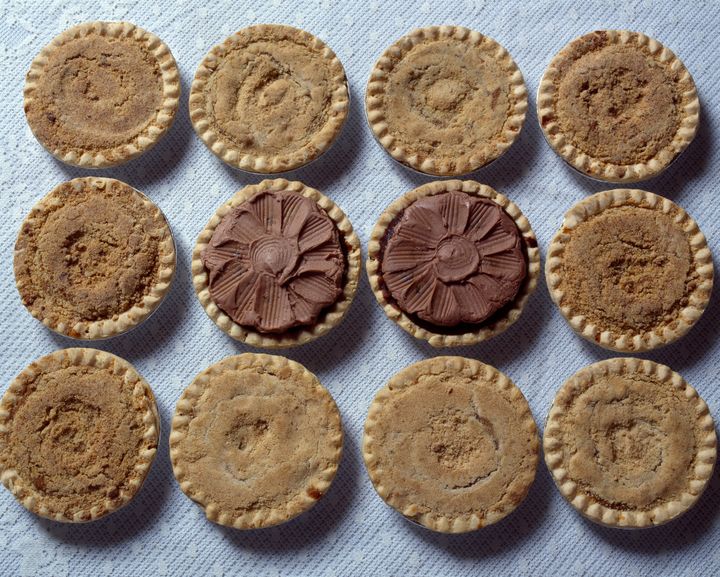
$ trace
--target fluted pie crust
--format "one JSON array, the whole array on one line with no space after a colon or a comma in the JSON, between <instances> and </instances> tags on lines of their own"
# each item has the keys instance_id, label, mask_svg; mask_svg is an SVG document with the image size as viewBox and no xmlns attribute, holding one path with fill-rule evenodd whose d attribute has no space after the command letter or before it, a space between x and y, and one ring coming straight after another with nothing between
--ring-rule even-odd
<instances>
[{"instance_id":1,"label":"fluted pie crust","mask_svg":"<svg viewBox=\"0 0 720 577\"><path fill-rule=\"evenodd\" d=\"M153 393L148 384L127 361L110 353L88 348L70 348L55 352L34 361L14 379L0 402L0 480L25 507L35 514L55 521L79 523L93 521L111 513L128 504L140 489L155 458L160 431L160 421ZM68 381L67 371L77 371L79 379L87 375L82 371L92 371L92 384L98 388L97 393L83 391L63 393ZM103 401L124 403L123 408L115 407L113 414L97 413L95 404ZM89 491L73 491L72 486L85 480L92 489L91 475L97 477L99 486ZM88 450L86 445L92 445L93 459L74 458L67 452ZM40 427L27 438L14 436L18 429L34 426ZM15 454L32 451L33 457L30 464L17 462ZM36 417L38 422L26 423L14 421L23 410L27 419ZM108 429L115 425L119 427L102 435L95 429ZM113 380L123 389L110 393ZM33 405L39 403L42 414L33 414ZM117 418L132 421L120 423L109 420L113 415ZM69 403L68 411L62 412L62 402ZM124 468L128 476L113 476L114 471L119 475ZM105 452L121 453L107 458ZM83 408L88 421L82 424ZM67 468L63 463L64 459L71 461ZM79 414L80 425L73 420ZM48 460L47 451L54 452ZM27 470L34 467L34 474Z\"/></svg>"},{"instance_id":2,"label":"fluted pie crust","mask_svg":"<svg viewBox=\"0 0 720 577\"><path fill-rule=\"evenodd\" d=\"M656 40L644 34L625 30L601 30L587 34L572 41L555 56L544 73L538 90L537 111L539 122L548 142L558 155L574 168L588 176L602 181L630 183L647 179L660 174L694 139L698 129L700 104L693 78L675 54ZM671 104L677 115L677 127L669 140L647 159L638 157L622 162L599 158L597 153L586 150L575 141L573 135L563 131L559 119L557 109L559 105L559 84L572 64L599 48L613 47L643 56L655 65L676 76L675 86L681 102ZM659 120L667 111L651 105L646 112L648 122ZM611 104L606 102L600 106L609 107L609 113L614 114ZM618 138L616 133L608 138ZM631 136L636 138L638 130ZM589 128L591 134L597 131ZM667 86L670 82L659 83ZM585 121L578 117L575 121Z\"/></svg>"},{"instance_id":3,"label":"fluted pie crust","mask_svg":"<svg viewBox=\"0 0 720 577\"><path fill-rule=\"evenodd\" d=\"M445 347L475 344L493 337L501 333L511 326L520 317L529 297L535 289L540 272L540 253L535 235L527 219L516 204L490 187L474 181L447 180L428 183L408 192L395 201L381 214L372 231L369 241L366 268L372 290L378 302L388 317L413 336L428 341L433 347ZM452 191L459 191L472 195L490 199L500 206L512 219L518 228L527 253L527 270L526 277L510 305L505 307L504 314L488 323L479 323L477 328L461 334L444 334L419 325L387 298L381 270L383 243L388 228L403 211L419 199Z\"/></svg>"},{"instance_id":4,"label":"fluted pie crust","mask_svg":"<svg viewBox=\"0 0 720 577\"><path fill-rule=\"evenodd\" d=\"M139 325L158 308L171 287L176 267L175 243L168 223L162 211L143 193L118 180L98 177L83 177L59 184L35 205L22 224L15 246L14 255L15 282L23 303L32 315L53 331L72 338L87 340L104 339L124 333ZM46 268L57 265L52 255L43 254L49 245L44 240L49 240L51 248L58 251L66 266L59 278ZM139 269L136 263L148 256L150 250L151 277L142 281L134 278ZM113 269L112 257L115 250L122 250L122 240L127 251L118 269ZM115 308L114 300L135 283L135 291L121 304L126 308ZM90 307L96 296L108 310L100 315ZM143 246L130 247L131 237L135 240L139 228ZM75 292L72 303L61 292L68 287ZM72 223L84 219L86 226L72 231ZM89 211L98 201L100 207L98 215ZM66 278L74 272L78 280L76 284ZM135 219L131 224L121 220L129 215ZM119 222L132 225L132 229L120 227ZM75 203L87 200L87 205L78 207ZM66 219L59 219L55 214L64 212ZM121 217L115 218L114 209L121 211ZM71 210L79 211L77 215L67 216ZM93 277L93 272L100 273L101 278ZM106 203L115 203L109 209ZM103 238L105 232L111 238Z\"/></svg>"},{"instance_id":5,"label":"fluted pie crust","mask_svg":"<svg viewBox=\"0 0 720 577\"><path fill-rule=\"evenodd\" d=\"M56 36L34 59L27 74L24 90L24 107L31 129L42 145L55 157L65 163L86 168L102 168L120 165L138 156L155 145L172 125L177 111L181 88L178 69L170 50L157 36L129 22L94 21L76 25ZM57 52L76 41L94 37L106 38L115 42L126 42L139 47L150 62L142 62L141 66L154 66L160 78L161 91L154 115L137 121L145 123L144 127L130 135L126 142L108 146L83 143L81 138L76 142L66 142L49 134L50 128L44 124L49 120L51 127L55 123L63 124L63 110L55 111L45 110L54 102L43 100L43 90L47 75L53 73L48 68ZM147 86L132 86L130 90L145 91L153 89ZM93 78L89 77L89 90L104 89L92 85ZM98 133L101 138L112 136L112 132ZM77 102L75 108L82 110L83 102ZM113 118L112 110L108 108L107 117Z\"/></svg>"},{"instance_id":6,"label":"fluted pie crust","mask_svg":"<svg viewBox=\"0 0 720 577\"><path fill-rule=\"evenodd\" d=\"M283 523L310 509L328 490L335 476L342 456L343 436L339 411L332 397L313 374L300 364L284 357L262 354L247 353L226 358L198 374L178 400L170 434L170 456L174 474L183 492L205 510L208 520L237 529L257 529Z\"/></svg>"},{"instance_id":7,"label":"fluted pie crust","mask_svg":"<svg viewBox=\"0 0 720 577\"><path fill-rule=\"evenodd\" d=\"M219 207L203 231L199 234L192 256L192 272L195 291L205 311L217 326L233 338L253 346L265 348L285 348L304 344L325 334L341 322L348 311L358 287L361 263L361 253L360 242L348 218L336 204L320 192L299 182L281 179L263 181L256 185L250 185L241 189L228 201ZM249 326L239 325L217 306L210 295L208 274L201 257L203 251L208 245L217 227L226 215L255 195L265 191L285 191L295 192L315 201L333 222L340 235L340 242L344 245L346 253L346 269L342 293L335 303L325 310L313 325L297 327L284 333L262 333Z\"/></svg>"},{"instance_id":8,"label":"fluted pie crust","mask_svg":"<svg viewBox=\"0 0 720 577\"><path fill-rule=\"evenodd\" d=\"M265 24L248 27L237 32L210 50L198 67L192 85L189 101L189 113L195 131L211 151L229 165L249 172L272 174L296 169L314 160L328 150L340 133L347 116L349 107L349 92L343 66L333 51L321 40L308 32L290 26ZM255 134L236 134L226 125L235 121L225 122L217 118L215 107L228 98L219 94L217 75L234 55L241 59L243 70L254 74L253 58L259 54L264 57L268 51L277 50L286 44L294 46L294 52L287 52L309 65L309 57L313 58L315 70L323 68L327 74L327 84L308 86L302 76L296 78L292 63L284 63L282 53L268 55L282 67L267 73L272 75L258 83L267 93L265 108L270 110L290 94L308 95L313 106L326 101L326 109L322 113L324 118L320 126L310 117L306 135L296 134L291 127L282 126L271 117L263 120L263 106L254 111L236 110L240 114L252 114L261 120L258 129L265 129L265 137L272 132L286 133L286 142L296 137L305 139L299 146L288 150L274 152L255 149ZM248 47L258 43L267 43L271 47L257 53ZM280 83L289 81L291 87L273 91L272 83ZM239 99L244 88L239 78L233 78L240 85L232 88ZM295 104L296 120L302 114L300 103ZM259 101L266 97L262 95L253 97Z\"/></svg>"},{"instance_id":9,"label":"fluted pie crust","mask_svg":"<svg viewBox=\"0 0 720 577\"><path fill-rule=\"evenodd\" d=\"M371 71L365 98L367 120L377 141L394 159L407 166L423 173L441 176L459 176L479 169L502 155L516 140L524 122L527 109L527 92L521 72L505 48L491 38L464 27L443 25L413 30L386 49ZM420 108L416 117L424 119L415 123L408 103L399 104L391 98L393 76L414 51L423 53L416 57L422 61L406 78L408 85L401 90L400 97L412 96L416 107ZM449 60L427 63L422 58L440 59L443 47L427 47L437 43L449 43L461 46L465 56L458 56L458 66L448 64ZM435 115L443 127L433 138L439 140L428 148L417 141L427 131L422 124L428 115ZM422 87L415 86L423 73L440 75L429 80L429 85ZM438 123L430 122L431 130L437 129ZM453 149L441 152L443 144ZM445 128L452 136L441 134ZM470 123L475 130L467 130ZM487 130L492 133L478 135ZM410 134L401 134L406 129Z\"/></svg>"},{"instance_id":10,"label":"fluted pie crust","mask_svg":"<svg viewBox=\"0 0 720 577\"><path fill-rule=\"evenodd\" d=\"M680 516L697 502L710 480L716 459L717 441L713 420L706 404L683 378L668 367L648 360L624 357L604 360L584 368L568 379L558 392L549 413L543 439L545 462L562 495L581 513L592 521L609 527L636 528L660 525ZM634 477L636 482L634 489L628 488L624 478L631 485ZM584 408L586 416L574 413ZM683 405L689 414L681 415ZM607 471L608 466L619 470Z\"/></svg>"},{"instance_id":11,"label":"fluted pie crust","mask_svg":"<svg viewBox=\"0 0 720 577\"><path fill-rule=\"evenodd\" d=\"M447 533L460 533L477 530L500 520L515 510L524 499L534 481L538 459L539 440L536 426L526 399L509 378L495 368L475 360L461 357L441 356L415 363L398 372L377 394L370 407L365 424L362 451L368 473L377 492L385 502L409 519L435 531Z\"/></svg>"},{"instance_id":12,"label":"fluted pie crust","mask_svg":"<svg viewBox=\"0 0 720 577\"><path fill-rule=\"evenodd\" d=\"M566 213L561 229L555 235L548 249L545 266L546 280L550 295L573 330L582 337L605 348L622 352L640 352L660 347L679 339L697 322L707 306L711 297L713 282L713 267L712 256L704 236L697 224L683 209L668 199L646 191L634 189L614 189L597 193L580 201ZM565 270L567 248L575 234L580 237L577 228L595 217L611 213L612 209L641 209L658 212L687 243L689 270L685 277L682 297L672 304L672 313L659 316L651 328L639 331L623 330L602 325L604 321L591 318L589 313L570 297L566 284L574 279ZM666 287L659 286L656 278L639 279L645 285L652 285L660 292L667 294ZM671 238L663 230L657 230L658 237L664 239ZM619 231L615 230L608 233L608 238L614 240ZM621 285L615 282L612 287L616 288ZM670 273L680 270L671 268Z\"/></svg>"}]
</instances>

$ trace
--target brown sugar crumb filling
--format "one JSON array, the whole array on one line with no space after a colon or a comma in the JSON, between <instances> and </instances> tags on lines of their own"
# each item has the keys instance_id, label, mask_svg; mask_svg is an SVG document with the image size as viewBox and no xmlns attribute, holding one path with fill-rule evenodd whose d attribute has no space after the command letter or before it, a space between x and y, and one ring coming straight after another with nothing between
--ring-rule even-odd
<instances>
[{"instance_id":1,"label":"brown sugar crumb filling","mask_svg":"<svg viewBox=\"0 0 720 577\"><path fill-rule=\"evenodd\" d=\"M494 158L493 140L501 137L510 112L510 72L505 71L497 60L480 48L464 41L448 39L425 40L415 46L397 62L388 77L383 98L388 130L394 139L394 146L404 148L407 155L415 154L446 159L452 159L472 154L486 157L482 165Z\"/></svg>"},{"instance_id":2,"label":"brown sugar crumb filling","mask_svg":"<svg viewBox=\"0 0 720 577\"><path fill-rule=\"evenodd\" d=\"M183 478L223 513L236 517L255 512L273 510L284 511L290 502L306 495L318 500L326 489L315 485L321 472L337 465L338 450L332 439L340 433L335 413L328 410L329 394L321 394L313 385L297 380L289 367L261 367L229 369L208 376L201 395L195 402L192 419L188 423L186 433L174 449L183 471Z\"/></svg>"},{"instance_id":3,"label":"brown sugar crumb filling","mask_svg":"<svg viewBox=\"0 0 720 577\"><path fill-rule=\"evenodd\" d=\"M99 151L131 142L154 122L164 99L162 75L157 61L141 44L129 37L116 38L94 34L67 41L63 46L54 46L48 54L42 77L38 81L33 101L26 106L26 115L35 135L48 149L69 148L78 152Z\"/></svg>"},{"instance_id":4,"label":"brown sugar crumb filling","mask_svg":"<svg viewBox=\"0 0 720 577\"><path fill-rule=\"evenodd\" d=\"M562 280L558 288L563 294L560 305L572 306L573 315L582 315L591 323L613 332L630 334L657 329L675 323L698 282L687 235L673 222L673 217L654 210L638 207L618 207L608 209L584 222L570 231L564 254Z\"/></svg>"},{"instance_id":5,"label":"brown sugar crumb filling","mask_svg":"<svg viewBox=\"0 0 720 577\"><path fill-rule=\"evenodd\" d=\"M166 223L159 211L149 210L136 190L120 182L106 182L102 189L85 182L80 186L74 181L59 186L42 203L42 208L24 224L16 244L15 272L23 303L41 318L67 323L71 327L77 323L117 318L120 314L142 303L144 297L158 281L161 267L159 245L168 232Z\"/></svg>"},{"instance_id":6,"label":"brown sugar crumb filling","mask_svg":"<svg viewBox=\"0 0 720 577\"><path fill-rule=\"evenodd\" d=\"M379 459L376 468L382 471L382 486L391 487L396 509L402 510L409 504L416 506L417 517L427 513L448 516L476 514L481 520L490 515L505 512L509 505L512 509L523 499L534 476L536 461L536 435L522 426L522 415L510 390L499 391L496 385L478 378L442 373L419 376L414 384L400 389L392 388L390 398L383 401L382 416L372 425L373 456Z\"/></svg>"},{"instance_id":7,"label":"brown sugar crumb filling","mask_svg":"<svg viewBox=\"0 0 720 577\"><path fill-rule=\"evenodd\" d=\"M688 485L687 473L693 471L697 450L697 441L702 435L694 408L681 390L642 374L595 377L592 384L579 394L568 396L563 403L563 415L559 417L560 437L569 478L600 503L615 510L649 511L662 504L680 500Z\"/></svg>"},{"instance_id":8,"label":"brown sugar crumb filling","mask_svg":"<svg viewBox=\"0 0 720 577\"><path fill-rule=\"evenodd\" d=\"M581 40L557 66L560 73L555 111L560 129L576 148L593 158L612 164L625 165L648 162L662 150L670 146L680 126L683 95L680 89L680 75L633 44L625 45L608 44L607 35L602 31Z\"/></svg>"},{"instance_id":9,"label":"brown sugar crumb filling","mask_svg":"<svg viewBox=\"0 0 720 577\"><path fill-rule=\"evenodd\" d=\"M336 84L334 77L337 73L329 66L323 53L324 47L315 47L281 27L278 31L264 27L261 38L247 38L240 45L229 48L210 78L205 91L206 110L212 126L244 154L273 157L295 152L307 145L325 126L331 116L332 94Z\"/></svg>"},{"instance_id":10,"label":"brown sugar crumb filling","mask_svg":"<svg viewBox=\"0 0 720 577\"><path fill-rule=\"evenodd\" d=\"M136 487L129 482L140 475L133 470L140 460L143 449L152 448L144 438L147 427L143 422L150 398L133 395L136 382L114 374L112 368L65 365L48 372L40 372L27 381L27 391L16 404L11 416L12 425L4 443L4 449L0 456L3 467L15 469L20 477L42 500L42 504L52 512L60 512L70 519L79 511L89 512L91 508L108 506L107 501L121 503L121 493L136 492Z\"/></svg>"}]
</instances>

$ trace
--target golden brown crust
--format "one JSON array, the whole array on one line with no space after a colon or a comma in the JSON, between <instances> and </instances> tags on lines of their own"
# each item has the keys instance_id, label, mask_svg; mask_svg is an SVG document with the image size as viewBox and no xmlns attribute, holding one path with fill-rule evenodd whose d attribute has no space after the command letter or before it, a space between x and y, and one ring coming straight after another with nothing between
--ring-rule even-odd
<instances>
[{"instance_id":1,"label":"golden brown crust","mask_svg":"<svg viewBox=\"0 0 720 577\"><path fill-rule=\"evenodd\" d=\"M372 231L368 246L368 256L366 267L371 287L378 302L388 317L409 333L417 338L427 340L432 346L443 347L475 344L493 337L504 331L518 319L530 295L535 290L540 270L540 254L535 235L527 219L516 204L486 185L471 181L447 180L428 183L410 191L392 203L380 216ZM477 329L461 334L445 334L432 331L419 325L387 298L383 288L380 269L382 245L388 227L404 209L420 198L444 193L452 191L460 191L472 195L491 199L500 206L513 219L525 243L527 254L527 275L512 304L501 317L495 318L488 324L483 324Z\"/></svg>"},{"instance_id":2,"label":"golden brown crust","mask_svg":"<svg viewBox=\"0 0 720 577\"><path fill-rule=\"evenodd\" d=\"M255 529L283 523L308 510L326 493L336 474L342 454L343 435L339 412L332 397L313 374L298 363L279 356L247 353L226 358L200 373L178 399L170 436L170 455L175 476L183 492L202 507L211 521L238 529Z\"/></svg>"},{"instance_id":3,"label":"golden brown crust","mask_svg":"<svg viewBox=\"0 0 720 577\"><path fill-rule=\"evenodd\" d=\"M647 179L660 173L688 146L695 136L699 122L699 102L693 78L680 60L658 41L643 34L624 30L602 30L587 34L572 41L555 56L543 75L538 92L537 111L540 124L551 147L567 162L585 175L604 181L629 183ZM588 65L577 71L575 64L582 61ZM602 115L605 120L596 118L592 114Z\"/></svg>"},{"instance_id":4,"label":"golden brown crust","mask_svg":"<svg viewBox=\"0 0 720 577\"><path fill-rule=\"evenodd\" d=\"M521 72L506 50L494 40L475 31L460 26L434 26L412 31L387 48L372 70L367 88L365 102L367 118L374 135L382 147L395 159L403 164L426 174L446 176L459 176L480 168L503 154L518 137L525 118L527 107L527 93Z\"/></svg>"},{"instance_id":5,"label":"golden brown crust","mask_svg":"<svg viewBox=\"0 0 720 577\"><path fill-rule=\"evenodd\" d=\"M53 156L66 163L87 168L102 168L122 164L138 156L156 144L172 125L177 110L180 94L180 77L175 61L168 47L156 36L128 22L113 22L97 21L80 24L61 33L34 58L26 78L24 93L24 107L29 124L37 139ZM73 85L55 77L55 68L65 66L71 61L88 79L85 88L73 92ZM121 66L125 72L147 85L123 87L123 74L115 73L106 78L98 76L99 67L94 63L98 57L106 58L108 66ZM119 82L120 86L110 89L106 86L111 82ZM120 114L116 111L125 105L132 107ZM88 97L87 89L97 91L96 95ZM126 55L116 44L124 43ZM89 125L86 118L90 113L93 117ZM58 103L66 105L65 109L57 109Z\"/></svg>"},{"instance_id":6,"label":"golden brown crust","mask_svg":"<svg viewBox=\"0 0 720 577\"><path fill-rule=\"evenodd\" d=\"M149 386L127 361L109 353L87 348L71 348L55 352L33 362L14 379L0 402L0 480L27 509L40 516L63 522L85 522L95 520L115 511L129 502L140 489L156 454L160 422L153 394Z\"/></svg>"},{"instance_id":7,"label":"golden brown crust","mask_svg":"<svg viewBox=\"0 0 720 577\"><path fill-rule=\"evenodd\" d=\"M535 477L539 444L536 426L527 402L518 388L498 370L475 360L459 357L437 357L413 364L393 376L385 387L379 391L369 409L363 440L363 455L369 475L379 495L390 505L409 519L435 531L457 533L475 530L498 521L513 511L524 499Z\"/></svg>"},{"instance_id":8,"label":"golden brown crust","mask_svg":"<svg viewBox=\"0 0 720 577\"><path fill-rule=\"evenodd\" d=\"M683 378L668 367L651 361L632 358L614 358L592 364L572 376L559 390L549 413L543 440L546 463L561 493L578 511L595 522L612 527L637 528L663 524L686 512L699 498L711 477L715 462L717 441L713 421L706 404Z\"/></svg>"},{"instance_id":9,"label":"golden brown crust","mask_svg":"<svg viewBox=\"0 0 720 577\"><path fill-rule=\"evenodd\" d=\"M263 181L256 185L250 185L241 189L228 201L220 206L198 237L192 256L192 272L195 291L205 311L217 326L233 338L253 346L267 348L285 348L304 344L325 334L341 322L348 311L357 290L359 280L361 261L361 250L359 240L349 220L339 207L322 193L299 182L276 179ZM274 334L268 333L261 333L248 327L237 324L215 304L210 295L207 271L201 259L202 252L207 246L221 220L235 207L240 205L256 194L267 190L276 191L293 191L313 200L330 218L336 226L346 250L347 266L342 295L320 318L315 325L293 329L287 333Z\"/></svg>"},{"instance_id":10,"label":"golden brown crust","mask_svg":"<svg viewBox=\"0 0 720 577\"><path fill-rule=\"evenodd\" d=\"M588 340L611 350L627 352L641 352L662 346L681 338L697 321L709 303L713 282L713 268L712 257L704 236L693 219L680 207L666 198L641 190L615 189L597 193L579 202L566 213L562 226L548 248L545 270L547 284L552 298L574 331ZM574 240L595 246L581 250L573 246ZM613 218L612 222L604 223L599 220ZM575 264L568 273L570 259ZM600 251L595 255L588 251Z\"/></svg>"},{"instance_id":11,"label":"golden brown crust","mask_svg":"<svg viewBox=\"0 0 720 577\"><path fill-rule=\"evenodd\" d=\"M23 223L15 245L14 266L16 284L23 303L32 315L52 330L69 337L87 340L103 339L123 333L135 327L156 310L169 290L174 276L176 261L174 241L168 223L159 208L143 194L122 182L111 178L85 177L61 183L35 205Z\"/></svg>"},{"instance_id":12,"label":"golden brown crust","mask_svg":"<svg viewBox=\"0 0 720 577\"><path fill-rule=\"evenodd\" d=\"M189 112L194 129L211 151L228 164L246 171L268 174L293 170L313 161L328 149L339 135L348 113L349 95L344 69L333 51L317 37L303 30L283 25L257 25L240 30L210 50L199 66L192 84L189 102ZM242 116L235 116L244 97ZM223 71L230 69L228 80ZM257 60L255 67L248 63Z\"/></svg>"}]
</instances>

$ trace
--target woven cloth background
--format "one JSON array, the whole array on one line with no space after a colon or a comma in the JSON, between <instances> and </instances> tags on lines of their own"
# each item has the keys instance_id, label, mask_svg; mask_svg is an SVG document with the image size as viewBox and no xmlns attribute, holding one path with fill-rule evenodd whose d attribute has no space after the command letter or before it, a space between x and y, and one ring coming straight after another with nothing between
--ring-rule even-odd
<instances>
[{"instance_id":1,"label":"woven cloth background","mask_svg":"<svg viewBox=\"0 0 720 577\"><path fill-rule=\"evenodd\" d=\"M719 4L715 2L631 1L613 5L600 1L390 2L196 0L183 4L169 0L84 2L59 0L35 3L5 0L0 4L0 98L2 141L0 148L0 211L6 224L0 227L0 376L3 392L12 378L35 357L78 343L48 332L23 309L13 282L12 249L20 223L33 204L59 182L88 173L55 162L31 136L22 111L23 78L34 55L60 31L78 22L100 19L127 19L159 35L171 48L182 72L184 94L175 126L155 149L126 166L94 173L118 178L147 193L164 210L173 228L180 257L174 287L159 311L137 331L93 345L127 358L146 377L156 393L164 428L158 457L143 489L131 505L101 521L83 526L62 525L30 515L5 489L0 490L0 575L46 576L85 575L397 576L402 575L720 575L720 488L717 475L695 510L666 527L632 532L600 528L581 518L560 496L542 462L528 499L513 515L494 526L468 536L442 536L411 525L380 501L366 476L359 449L366 410L377 389L399 368L440 353L405 334L382 314L364 278L348 318L331 335L285 354L309 367L332 392L342 412L346 434L345 457L330 493L309 513L282 527L240 533L207 523L201 510L181 493L172 475L167 448L169 423L177 397L199 371L226 356L250 350L226 336L206 317L192 291L189 267L194 240L216 207L241 187L261 179L229 168L208 151L190 128L186 101L195 68L208 49L236 30L255 23L278 22L304 27L329 43L346 67L352 94L351 114L339 142L321 160L288 176L324 191L346 211L365 245L374 220L393 198L429 180L397 165L376 145L366 125L362 106L369 69L385 47L412 28L444 22L465 25L492 36L508 48L524 74L531 97L529 115L519 140L504 158L471 176L509 195L530 219L544 252L568 207L592 192L610 187L572 173L544 142L534 111L538 79L554 53L576 36L598 28L626 28L649 33L676 51L694 76L702 100L702 125L694 144L664 175L639 185L681 203L699 223L717 257L720 246L720 92ZM506 372L523 391L541 428L557 387L580 367L613 355L575 336L552 304L543 280L518 324L486 344L441 352L478 358ZM682 341L645 357L671 365L698 389L719 419L720 295L716 296L699 324Z\"/></svg>"}]
</instances>

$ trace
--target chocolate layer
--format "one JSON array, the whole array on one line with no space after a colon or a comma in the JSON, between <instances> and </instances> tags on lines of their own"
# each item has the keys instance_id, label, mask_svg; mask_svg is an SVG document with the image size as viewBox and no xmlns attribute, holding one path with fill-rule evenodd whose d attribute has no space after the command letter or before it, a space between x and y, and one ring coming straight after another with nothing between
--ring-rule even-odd
<instances>
[{"instance_id":1,"label":"chocolate layer","mask_svg":"<svg viewBox=\"0 0 720 577\"><path fill-rule=\"evenodd\" d=\"M515 223L499 205L490 199L472 196L462 192L455 191L420 199L403 211L387 229L380 257L381 282L389 300L412 319L436 332L454 333L458 330L475 330L479 325L489 323L514 300L527 276L527 259L525 243Z\"/></svg>"},{"instance_id":2,"label":"chocolate layer","mask_svg":"<svg viewBox=\"0 0 720 577\"><path fill-rule=\"evenodd\" d=\"M213 301L237 323L267 333L283 333L296 327L315 324L323 311L341 297L346 265L339 231L328 215L311 199L290 191L263 191L234 209L221 220L201 258L209 274L209 290Z\"/></svg>"}]
</instances>

